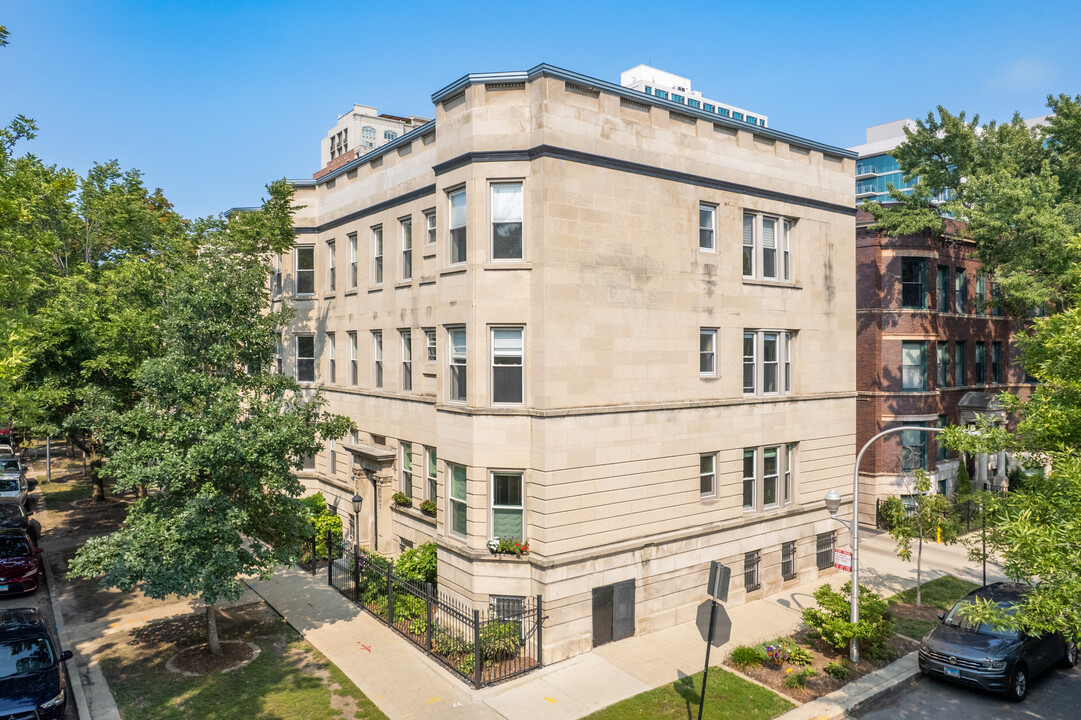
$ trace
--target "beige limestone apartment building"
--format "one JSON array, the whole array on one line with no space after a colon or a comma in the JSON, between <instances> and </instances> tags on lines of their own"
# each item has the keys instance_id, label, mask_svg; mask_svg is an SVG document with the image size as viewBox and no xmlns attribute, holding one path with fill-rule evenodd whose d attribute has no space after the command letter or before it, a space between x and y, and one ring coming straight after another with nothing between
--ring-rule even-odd
<instances>
[{"instance_id":1,"label":"beige limestone apartment building","mask_svg":"<svg viewBox=\"0 0 1081 720\"><path fill-rule=\"evenodd\" d=\"M297 187L296 248L281 263L273 298L296 307L296 319L283 333L280 365L310 389L323 388L331 411L351 417L359 431L327 447L301 476L311 490L322 490L360 544L388 555L433 539L438 546L440 588L480 608L500 599L542 595L545 601L544 654L549 662L584 652L595 644L692 620L702 602L711 559L733 568L730 603L740 603L832 571L832 545L846 542L824 509L823 496L831 488L850 494L855 432L854 158L847 151L715 115L546 64L524 72L468 75L434 94L434 121ZM486 543L496 536L527 538L531 552L522 558L491 553ZM390 497L398 491L413 497L413 507L398 507ZM349 500L357 492L365 499L355 519ZM417 509L425 499L435 502L435 517Z\"/></svg>"}]
</instances>

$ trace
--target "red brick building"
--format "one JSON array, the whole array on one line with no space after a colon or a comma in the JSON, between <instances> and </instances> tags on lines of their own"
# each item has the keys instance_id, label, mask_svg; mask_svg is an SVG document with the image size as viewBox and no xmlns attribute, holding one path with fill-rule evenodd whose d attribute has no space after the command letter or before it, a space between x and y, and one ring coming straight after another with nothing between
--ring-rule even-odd
<instances>
[{"instance_id":1,"label":"red brick building","mask_svg":"<svg viewBox=\"0 0 1081 720\"><path fill-rule=\"evenodd\" d=\"M857 217L857 448L861 448L876 433L902 425L938 426L960 422L959 402L970 393L966 403L986 402L1002 391L1020 392L1025 386L1025 373L1016 363L1011 338L1018 325L995 305L993 285L974 257L975 244L964 239L929 235L889 237L869 229L872 217L861 210ZM911 493L911 470L921 466L929 472L933 489L948 494L954 490L958 459L939 447L931 433L907 432L885 436L866 451L860 467L860 521L874 524L876 500ZM990 474L1003 479L1005 458L991 458Z\"/></svg>"}]
</instances>

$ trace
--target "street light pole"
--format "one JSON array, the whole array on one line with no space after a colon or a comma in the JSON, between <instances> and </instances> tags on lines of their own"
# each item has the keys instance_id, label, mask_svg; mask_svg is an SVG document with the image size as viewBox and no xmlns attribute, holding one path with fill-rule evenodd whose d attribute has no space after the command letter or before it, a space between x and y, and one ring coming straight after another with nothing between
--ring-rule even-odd
<instances>
[{"instance_id":1,"label":"street light pole","mask_svg":"<svg viewBox=\"0 0 1081 720\"><path fill-rule=\"evenodd\" d=\"M840 497L834 489L827 493L825 500L831 518L839 522L850 530L852 542L852 577L850 599L850 621L854 627L859 621L858 601L859 593L858 513L859 471L864 452L878 439L889 434L906 431L916 431L932 434L942 432L942 428L937 428L918 426L901 426L883 431L870 438L860 450L857 456L853 473L853 516L851 524L836 517L840 502ZM853 664L858 664L859 660L858 639L853 635L850 644L850 659Z\"/></svg>"}]
</instances>

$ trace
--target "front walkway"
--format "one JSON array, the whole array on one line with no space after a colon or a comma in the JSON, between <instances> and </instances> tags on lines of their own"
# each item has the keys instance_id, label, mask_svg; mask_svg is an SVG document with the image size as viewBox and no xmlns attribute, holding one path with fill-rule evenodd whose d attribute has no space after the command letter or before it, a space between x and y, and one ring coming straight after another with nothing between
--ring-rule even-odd
<instances>
[{"instance_id":1,"label":"front walkway","mask_svg":"<svg viewBox=\"0 0 1081 720\"><path fill-rule=\"evenodd\" d=\"M283 568L268 581L249 580L249 586L345 673L390 718L529 720L575 720L610 704L702 670L705 648L703 627L708 625L708 605L704 587L698 621L609 644L498 686L475 691L327 584L325 571L314 576L294 568ZM711 665L720 664L732 647L788 634L799 626L801 609L814 604L812 594L819 581L726 610L730 624L719 623L717 636L726 640L711 652ZM896 557L893 541L886 534L861 528L861 583L886 596L915 585L915 566ZM947 573L980 583L982 570L968 561L964 547L929 545L924 545L924 582ZM988 583L1003 579L999 567L988 565ZM827 580L837 587L849 579L849 573L838 573Z\"/></svg>"}]
</instances>

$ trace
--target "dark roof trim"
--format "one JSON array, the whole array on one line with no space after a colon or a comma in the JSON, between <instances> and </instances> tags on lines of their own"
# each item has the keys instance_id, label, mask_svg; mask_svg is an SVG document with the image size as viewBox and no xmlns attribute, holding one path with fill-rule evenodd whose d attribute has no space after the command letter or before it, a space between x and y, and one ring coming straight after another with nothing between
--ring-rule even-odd
<instances>
[{"instance_id":1,"label":"dark roof trim","mask_svg":"<svg viewBox=\"0 0 1081 720\"><path fill-rule=\"evenodd\" d=\"M321 233L377 213L435 193L436 186L432 184L403 194L375 204L317 226L295 227L294 232L299 235Z\"/></svg>"},{"instance_id":2,"label":"dark roof trim","mask_svg":"<svg viewBox=\"0 0 1081 720\"><path fill-rule=\"evenodd\" d=\"M542 145L527 150L478 152L466 153L433 167L436 177L471 163L490 162L532 161L541 158L551 158L666 180L752 196L855 217L856 208L849 205L842 205L693 174L681 172L589 153L546 145Z\"/></svg>"},{"instance_id":3,"label":"dark roof trim","mask_svg":"<svg viewBox=\"0 0 1081 720\"><path fill-rule=\"evenodd\" d=\"M364 164L381 157L405 145L435 129L435 120L431 120L426 123L403 135L379 147L373 149L367 153L316 179L288 179L287 181L295 187L310 188L325 183L359 167Z\"/></svg>"},{"instance_id":4,"label":"dark roof trim","mask_svg":"<svg viewBox=\"0 0 1081 720\"><path fill-rule=\"evenodd\" d=\"M432 102L437 104L456 95L470 85L523 82L534 80L541 77L552 77L593 90L602 91L640 103L677 111L689 116L706 120L720 125L752 132L761 136L840 157L855 159L857 154L849 150L810 140L769 128L742 122L669 100L665 100L613 83L594 78L578 73L542 63L524 72L480 73L468 74L432 94Z\"/></svg>"}]
</instances>

